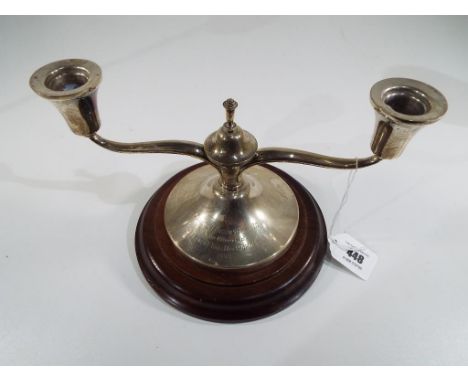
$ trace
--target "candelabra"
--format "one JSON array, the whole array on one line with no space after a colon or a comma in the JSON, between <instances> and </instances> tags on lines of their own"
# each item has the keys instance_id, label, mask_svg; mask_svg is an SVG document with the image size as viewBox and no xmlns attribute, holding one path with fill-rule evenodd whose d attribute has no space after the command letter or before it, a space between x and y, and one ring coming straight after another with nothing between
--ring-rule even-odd
<instances>
[{"instance_id":1,"label":"candelabra","mask_svg":"<svg viewBox=\"0 0 468 382\"><path fill-rule=\"evenodd\" d=\"M200 159L202 163L181 171L159 188L144 207L136 228L135 242L136 254L142 271L152 288L169 304L191 315L210 320L228 322L252 320L275 313L297 300L313 282L329 249L325 224L320 208L309 192L288 174L268 164L272 162L291 162L330 168L351 169L371 166L382 160L398 157L416 132L423 126L437 121L447 111L447 101L438 90L422 82L404 78L389 78L378 82L371 88L370 99L377 116L371 145L372 155L362 158L338 158L295 149L279 148L258 148L255 137L235 123L234 114L238 104L232 98L223 102L227 118L219 129L210 134L203 143L173 140L130 143L115 142L98 135L100 124L96 95L102 76L100 67L91 61L80 59L68 59L51 63L40 68L31 76L30 85L37 94L51 101L63 116L73 133L87 138L104 149L124 153L169 153L187 155Z\"/></svg>"}]
</instances>

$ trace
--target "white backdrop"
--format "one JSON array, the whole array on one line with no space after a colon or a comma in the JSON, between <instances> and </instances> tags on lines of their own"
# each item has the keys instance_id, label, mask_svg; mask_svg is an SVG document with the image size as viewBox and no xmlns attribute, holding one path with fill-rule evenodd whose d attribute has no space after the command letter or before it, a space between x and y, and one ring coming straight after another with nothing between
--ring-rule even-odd
<instances>
[{"instance_id":1,"label":"white backdrop","mask_svg":"<svg viewBox=\"0 0 468 382\"><path fill-rule=\"evenodd\" d=\"M468 128L465 115L468 104L468 18L422 17L248 17L139 17L117 18L95 17L1 17L0 22L0 217L0 364L468 364L468 307L467 198ZM368 155L374 117L367 95L373 83L385 77L398 76L419 79L439 88L449 100L449 114L438 124L421 130L402 157L358 172L334 232L349 232L379 254L379 262L367 283L328 261L310 290L293 306L275 316L251 323L230 325L205 322L180 313L163 303L148 287L138 267L133 246L134 231L140 211L153 192L174 173L197 161L172 155L125 155L108 152L71 133L56 109L33 94L28 85L29 76L37 67L60 58L89 58L102 66L104 77L99 96L102 123L101 134L108 138L125 141L176 139L201 141L224 121L222 101L230 96L238 100L237 120L242 127L255 134L261 146L292 146L326 154L352 157ZM299 179L315 196L329 225L345 189L348 173L290 164L277 165Z\"/></svg>"}]
</instances>

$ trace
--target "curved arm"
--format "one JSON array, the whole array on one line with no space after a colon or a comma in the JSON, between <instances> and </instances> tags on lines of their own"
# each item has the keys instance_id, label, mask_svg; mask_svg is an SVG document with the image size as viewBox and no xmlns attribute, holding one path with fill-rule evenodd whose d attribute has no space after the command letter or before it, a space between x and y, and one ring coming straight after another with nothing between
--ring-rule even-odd
<instances>
[{"instance_id":1,"label":"curved arm","mask_svg":"<svg viewBox=\"0 0 468 382\"><path fill-rule=\"evenodd\" d=\"M322 155L306 151L282 148L265 148L258 150L254 159L250 162L248 166L269 162L287 162L298 163L323 167L342 169L349 169L366 167L377 163L382 159L375 155L364 158L340 158Z\"/></svg>"},{"instance_id":2,"label":"curved arm","mask_svg":"<svg viewBox=\"0 0 468 382\"><path fill-rule=\"evenodd\" d=\"M195 142L174 140L124 143L108 140L96 134L92 134L89 138L95 143L104 148L112 151L124 153L168 153L186 155L198 158L204 161L208 160L204 150L203 145Z\"/></svg>"}]
</instances>

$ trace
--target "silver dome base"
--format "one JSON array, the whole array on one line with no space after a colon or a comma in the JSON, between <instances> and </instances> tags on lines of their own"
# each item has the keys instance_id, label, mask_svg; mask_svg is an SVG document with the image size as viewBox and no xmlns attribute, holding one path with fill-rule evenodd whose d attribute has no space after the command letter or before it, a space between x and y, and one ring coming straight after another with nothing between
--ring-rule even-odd
<instances>
[{"instance_id":1,"label":"silver dome base","mask_svg":"<svg viewBox=\"0 0 468 382\"><path fill-rule=\"evenodd\" d=\"M190 173L180 180L169 195L166 203L164 219L167 231L174 244L183 254L198 262L211 267L222 268L245 268L267 263L284 253L288 248L296 233L299 217L299 208L294 192L284 180L273 172L263 166L252 166L242 173L242 185L237 192L227 191L222 188L218 171L213 166L203 166Z\"/></svg>"}]
</instances>

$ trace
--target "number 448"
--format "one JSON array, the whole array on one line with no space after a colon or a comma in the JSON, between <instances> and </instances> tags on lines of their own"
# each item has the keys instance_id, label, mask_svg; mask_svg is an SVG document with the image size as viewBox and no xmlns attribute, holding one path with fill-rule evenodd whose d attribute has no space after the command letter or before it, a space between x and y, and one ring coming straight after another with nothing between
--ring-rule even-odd
<instances>
[{"instance_id":1,"label":"number 448","mask_svg":"<svg viewBox=\"0 0 468 382\"><path fill-rule=\"evenodd\" d=\"M352 258L357 262L361 265L364 259L364 256L352 250L348 250L347 252L348 256Z\"/></svg>"}]
</instances>

